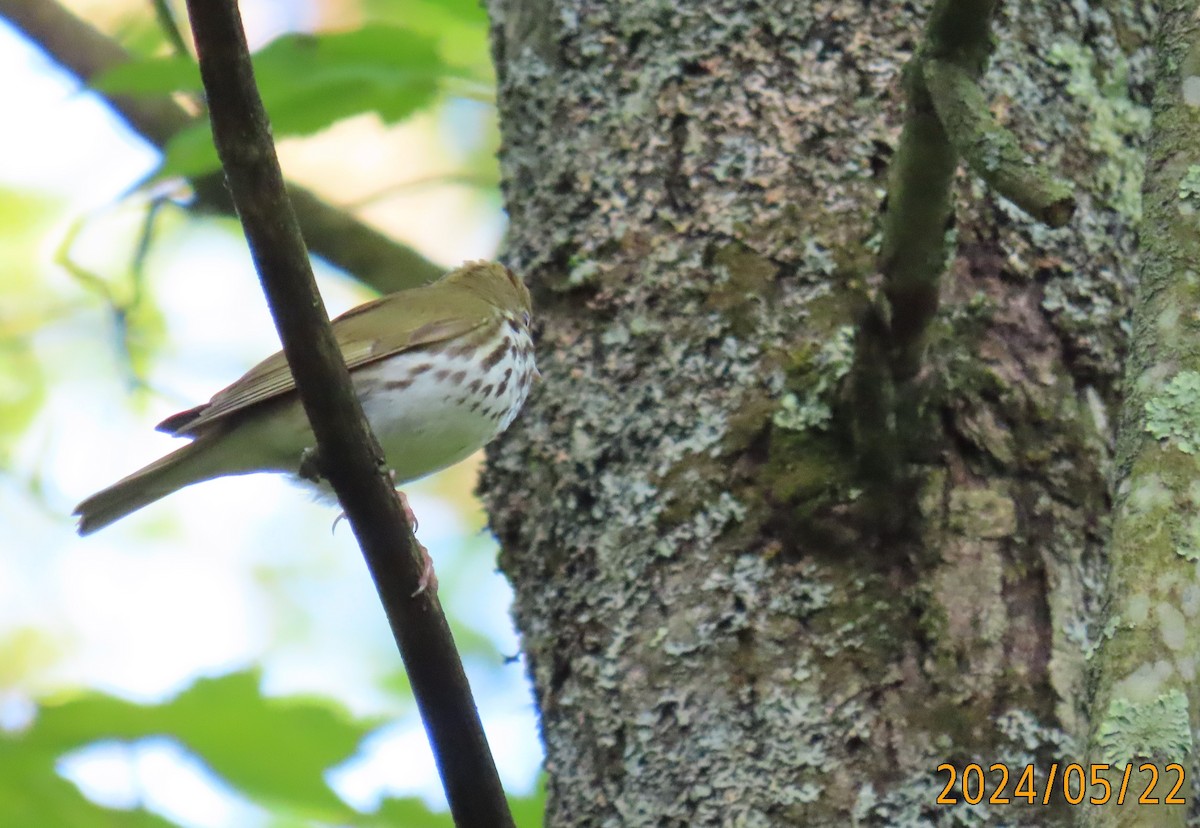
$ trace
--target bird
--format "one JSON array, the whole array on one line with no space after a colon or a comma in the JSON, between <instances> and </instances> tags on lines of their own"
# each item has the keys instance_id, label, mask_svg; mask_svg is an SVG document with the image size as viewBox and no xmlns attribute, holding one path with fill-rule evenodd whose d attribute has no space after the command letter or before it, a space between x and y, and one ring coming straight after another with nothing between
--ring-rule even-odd
<instances>
[{"instance_id":1,"label":"bird","mask_svg":"<svg viewBox=\"0 0 1200 828\"><path fill-rule=\"evenodd\" d=\"M332 328L369 424L378 438L397 487L464 460L510 426L527 399L537 372L531 329L532 302L528 289L510 269L495 262L469 261L432 283L392 293L351 309L332 321ZM326 481L313 481L305 465L316 444L284 354L276 352L201 405L165 418L156 429L192 441L81 501L74 509L79 535L89 535L185 487L222 476L264 472L283 473L317 485L324 495L331 492Z\"/></svg>"}]
</instances>

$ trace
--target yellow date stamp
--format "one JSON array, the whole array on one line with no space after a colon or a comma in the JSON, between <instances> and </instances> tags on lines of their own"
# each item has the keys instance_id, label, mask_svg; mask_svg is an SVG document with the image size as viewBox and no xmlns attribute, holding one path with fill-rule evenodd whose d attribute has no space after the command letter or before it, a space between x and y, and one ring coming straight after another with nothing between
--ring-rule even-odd
<instances>
[{"instance_id":1,"label":"yellow date stamp","mask_svg":"<svg viewBox=\"0 0 1200 828\"><path fill-rule=\"evenodd\" d=\"M1183 805L1187 800L1180 795L1185 779L1185 768L1176 762L1162 766L1147 762L1136 767L1139 772L1149 776L1130 782L1134 765L1128 763L1121 769L1105 764L1054 763L1039 766L1031 764L1011 768L1006 763L994 763L987 767L974 763L959 767L950 763L937 765L938 775L946 774L944 786L935 801L938 805L979 804L1002 805L1016 803L1048 805L1060 795L1069 805L1078 805L1086 801L1092 805L1121 804L1132 800L1144 805ZM1164 798L1157 789L1161 778L1168 792Z\"/></svg>"}]
</instances>

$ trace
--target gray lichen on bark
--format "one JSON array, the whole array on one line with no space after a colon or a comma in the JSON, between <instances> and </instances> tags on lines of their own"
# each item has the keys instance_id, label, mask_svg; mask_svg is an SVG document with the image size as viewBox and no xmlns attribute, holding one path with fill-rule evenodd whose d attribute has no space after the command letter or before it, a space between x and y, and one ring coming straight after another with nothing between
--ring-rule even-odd
<instances>
[{"instance_id":1,"label":"gray lichen on bark","mask_svg":"<svg viewBox=\"0 0 1200 828\"><path fill-rule=\"evenodd\" d=\"M902 117L899 72L922 30L926 5L892 4L647 0L491 0L510 229L505 256L535 290L544 381L515 427L492 448L482 488L516 593L515 613L542 720L549 776L548 825L958 824L987 818L986 810L935 806L941 763L1058 760L1078 746L1083 670L1107 505L1105 481L1136 225L1142 110L1146 21L1126 6L1003 4L991 66L981 83L997 119L1020 137L1024 152L1076 184L1079 212L1064 230L1047 230L960 173L954 251L930 343L909 532L882 540L865 524L841 423L845 415L834 342L855 325L866 294L874 288L885 172ZM1068 819L1067 808L1008 808L1004 819L1039 825ZM787 400L821 414L808 428L788 428Z\"/></svg>"}]
</instances>

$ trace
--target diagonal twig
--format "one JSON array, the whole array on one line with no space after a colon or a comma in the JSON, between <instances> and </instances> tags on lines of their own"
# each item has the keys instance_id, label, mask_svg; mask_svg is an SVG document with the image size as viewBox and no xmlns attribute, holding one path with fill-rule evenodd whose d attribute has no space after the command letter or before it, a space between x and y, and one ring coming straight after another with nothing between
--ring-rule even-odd
<instances>
[{"instance_id":1,"label":"diagonal twig","mask_svg":"<svg viewBox=\"0 0 1200 828\"><path fill-rule=\"evenodd\" d=\"M1042 166L1028 160L1019 145L1016 136L998 122L989 110L984 93L970 73L951 61L931 58L924 61L924 80L934 107L952 145L968 166L990 186L1033 218L1053 228L1063 227L1074 213L1075 205L1071 186Z\"/></svg>"}]
</instances>

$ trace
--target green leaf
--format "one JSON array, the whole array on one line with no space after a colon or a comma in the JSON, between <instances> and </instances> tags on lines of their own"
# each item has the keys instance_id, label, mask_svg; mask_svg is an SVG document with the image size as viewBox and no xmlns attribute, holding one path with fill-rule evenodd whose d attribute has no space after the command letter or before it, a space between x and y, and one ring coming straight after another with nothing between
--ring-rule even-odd
<instances>
[{"instance_id":1,"label":"green leaf","mask_svg":"<svg viewBox=\"0 0 1200 828\"><path fill-rule=\"evenodd\" d=\"M187 178L194 178L220 169L220 162L212 139L210 126L207 117L203 117L171 138L165 146L163 160L157 176L161 178L177 176Z\"/></svg>"},{"instance_id":2,"label":"green leaf","mask_svg":"<svg viewBox=\"0 0 1200 828\"><path fill-rule=\"evenodd\" d=\"M255 72L276 135L308 135L351 115L374 111L388 124L405 118L432 103L443 80L467 75L442 62L433 38L387 24L371 24L355 30L319 35L293 34L277 38L255 56Z\"/></svg>"},{"instance_id":3,"label":"green leaf","mask_svg":"<svg viewBox=\"0 0 1200 828\"><path fill-rule=\"evenodd\" d=\"M40 738L43 734L35 729L14 734L0 731L0 824L8 828L41 828L45 826L129 826L133 828L168 828L175 824L143 810L118 810L106 808L90 801L75 786L58 775L55 767L62 751L57 741Z\"/></svg>"},{"instance_id":4,"label":"green leaf","mask_svg":"<svg viewBox=\"0 0 1200 828\"><path fill-rule=\"evenodd\" d=\"M41 411L46 399L48 384L47 372L35 346L35 336L56 312L57 298L47 284L39 259L42 236L50 231L57 207L53 202L32 194L0 190L0 260L3 264L0 276L0 354L0 469L10 468L9 453Z\"/></svg>"},{"instance_id":5,"label":"green leaf","mask_svg":"<svg viewBox=\"0 0 1200 828\"><path fill-rule=\"evenodd\" d=\"M31 343L0 336L0 468L7 468L11 460L8 447L16 445L19 438L36 419L46 400L47 386L45 372L32 347Z\"/></svg>"},{"instance_id":6,"label":"green leaf","mask_svg":"<svg viewBox=\"0 0 1200 828\"><path fill-rule=\"evenodd\" d=\"M544 821L546 798L546 775L541 773L537 787L531 795L523 797L509 797L510 808L517 828L542 828Z\"/></svg>"},{"instance_id":7,"label":"green leaf","mask_svg":"<svg viewBox=\"0 0 1200 828\"><path fill-rule=\"evenodd\" d=\"M0 687L11 687L20 686L24 678L55 663L61 652L61 646L54 639L49 631L34 627L23 626L6 629L0 637Z\"/></svg>"},{"instance_id":8,"label":"green leaf","mask_svg":"<svg viewBox=\"0 0 1200 828\"><path fill-rule=\"evenodd\" d=\"M338 798L324 781L326 771L349 758L375 723L351 721L347 715L326 702L265 698L259 693L257 673L247 672L200 680L173 700L160 705L140 705L110 696L90 693L62 703L44 705L31 728L18 734L0 734L0 756L36 757L44 767L66 752L102 740L131 740L160 735L176 739L235 789L271 809L282 808L328 821L347 820L357 814Z\"/></svg>"},{"instance_id":9,"label":"green leaf","mask_svg":"<svg viewBox=\"0 0 1200 828\"><path fill-rule=\"evenodd\" d=\"M488 21L483 4L475 0L364 0L364 7L374 16L390 19L394 22L402 22L419 31L440 30L455 25L460 25L486 29Z\"/></svg>"},{"instance_id":10,"label":"green leaf","mask_svg":"<svg viewBox=\"0 0 1200 828\"><path fill-rule=\"evenodd\" d=\"M453 820L449 812L432 812L421 800L414 798L386 799L375 813L360 817L353 824L359 828L394 828L399 825L405 828L453 828ZM508 796L507 800L516 828L540 828L544 824L545 802L545 777L543 773L535 792L525 797Z\"/></svg>"},{"instance_id":11,"label":"green leaf","mask_svg":"<svg viewBox=\"0 0 1200 828\"><path fill-rule=\"evenodd\" d=\"M454 828L453 817L447 812L432 812L421 800L414 798L386 799L374 814L359 818L355 824L361 828L392 828L397 825L406 828Z\"/></svg>"},{"instance_id":12,"label":"green leaf","mask_svg":"<svg viewBox=\"0 0 1200 828\"><path fill-rule=\"evenodd\" d=\"M48 826L86 826L98 828L173 828L176 824L144 810L121 810L105 808L86 799L76 787L56 774L51 764L30 761L28 754L7 751L4 740L0 739L0 824L8 828L44 828Z\"/></svg>"},{"instance_id":13,"label":"green leaf","mask_svg":"<svg viewBox=\"0 0 1200 828\"><path fill-rule=\"evenodd\" d=\"M106 15L105 32L115 38L124 49L136 57L148 57L162 54L164 49L169 46L164 34L153 13L146 13L150 3L125 5L111 4Z\"/></svg>"},{"instance_id":14,"label":"green leaf","mask_svg":"<svg viewBox=\"0 0 1200 828\"><path fill-rule=\"evenodd\" d=\"M478 81L491 83L493 74L488 49L488 19L482 3L472 0L362 0L364 11L369 17L399 25L435 37L445 58L460 65L472 67Z\"/></svg>"},{"instance_id":15,"label":"green leaf","mask_svg":"<svg viewBox=\"0 0 1200 828\"><path fill-rule=\"evenodd\" d=\"M92 80L91 87L106 94L149 95L164 95L179 91L199 91L203 89L198 64L189 56L172 56L168 57L155 57L125 62L106 71Z\"/></svg>"},{"instance_id":16,"label":"green leaf","mask_svg":"<svg viewBox=\"0 0 1200 828\"><path fill-rule=\"evenodd\" d=\"M276 137L311 135L343 119L367 112L376 112L385 123L396 123L433 104L447 81L480 82L479 73L448 64L441 58L435 37L384 23L376 23L345 32L316 34L291 34L278 37L253 56L256 80ZM182 58L163 58L127 63L102 78L106 90L145 94L194 89L197 75L188 74ZM194 177L220 169L206 118L175 135L167 144L159 177Z\"/></svg>"},{"instance_id":17,"label":"green leaf","mask_svg":"<svg viewBox=\"0 0 1200 828\"><path fill-rule=\"evenodd\" d=\"M161 727L204 759L216 773L253 798L283 802L294 808L328 809L333 814L346 814L347 808L324 783L325 771L349 758L369 731L365 725L353 723L345 713L326 702L262 698L257 673L245 672L197 682L161 711Z\"/></svg>"}]
</instances>

